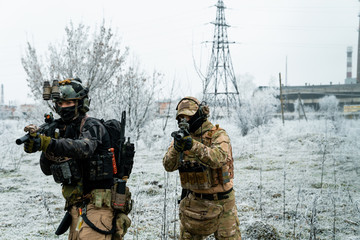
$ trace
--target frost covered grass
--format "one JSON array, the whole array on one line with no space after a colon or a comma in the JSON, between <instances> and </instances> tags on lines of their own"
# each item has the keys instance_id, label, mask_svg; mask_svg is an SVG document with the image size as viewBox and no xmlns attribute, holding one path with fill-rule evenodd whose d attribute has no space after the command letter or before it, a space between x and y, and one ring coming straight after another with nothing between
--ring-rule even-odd
<instances>
[{"instance_id":1,"label":"frost covered grass","mask_svg":"<svg viewBox=\"0 0 360 240\"><path fill-rule=\"evenodd\" d=\"M275 119L272 123L252 129L244 138L236 125L224 120L217 123L228 132L232 141L235 169L235 181L236 200L243 239L253 239L248 231L257 220L275 227L282 239L360 239L360 163L358 159L360 155L360 131L359 120L344 120L340 123L325 119L305 121L301 120L286 121L284 127L279 119ZM15 144L15 139L23 135L25 121L5 120L0 122L0 136L2 140L0 144L0 203L2 207L0 217L0 239L67 239L66 234L57 238L54 233L64 214L63 209L64 201L61 195L61 186L55 183L52 178L42 174L39 165L39 154L24 154L22 147ZM146 129L136 145L135 164L129 182L135 204L131 213L132 225L125 239L172 239L177 237L179 232L178 209L177 201L181 192L177 172L165 174L162 164L162 158L171 140L170 133L177 128L172 119L164 134L161 129L162 119L157 119L151 126L159 126Z\"/></svg>"},{"instance_id":2,"label":"frost covered grass","mask_svg":"<svg viewBox=\"0 0 360 240\"><path fill-rule=\"evenodd\" d=\"M316 239L343 239L357 239L352 237L359 236L359 214L358 207L360 198L359 189L359 137L360 129L357 125L358 121L344 121L341 130L334 127L334 123L328 120L314 120L309 122L303 121L292 121L286 122L284 127L279 121L268 126L256 129L233 146L238 170L236 177L237 203L243 231L251 221L261 220L276 227L283 239Z\"/></svg>"}]
</instances>

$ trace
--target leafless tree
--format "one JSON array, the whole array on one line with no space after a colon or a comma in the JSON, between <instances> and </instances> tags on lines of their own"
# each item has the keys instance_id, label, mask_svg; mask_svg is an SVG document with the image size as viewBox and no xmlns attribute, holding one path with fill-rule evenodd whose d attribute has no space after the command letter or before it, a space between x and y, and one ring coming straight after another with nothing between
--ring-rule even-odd
<instances>
[{"instance_id":1,"label":"leafless tree","mask_svg":"<svg viewBox=\"0 0 360 240\"><path fill-rule=\"evenodd\" d=\"M61 43L56 43L50 44L47 52L42 56L38 54L35 47L31 43L27 42L27 48L24 56L21 58L22 64L27 74L27 81L30 88L35 99L41 98L43 82L46 80L59 79L60 80L73 77L79 77L91 91L100 87L105 89L112 84L112 80L117 76L121 74L128 52L127 48L121 49L119 38L113 34L111 28L106 28L104 21L99 29L95 31L90 37L90 28L80 23L77 27L71 22L65 29L65 40Z\"/></svg>"},{"instance_id":2,"label":"leafless tree","mask_svg":"<svg viewBox=\"0 0 360 240\"><path fill-rule=\"evenodd\" d=\"M154 94L159 85L161 75L155 71L153 75L149 76L140 70L138 62L130 64L128 60L129 50L127 47L123 47L119 38L110 27L105 27L105 20L94 32L90 32L90 27L83 24L75 25L71 22L65 28L65 38L62 43L56 43L50 44L47 52L42 56L38 54L35 46L28 42L26 50L22 58L22 64L27 74L27 81L33 95L34 99L41 99L43 82L46 80L50 81L54 79L62 80L63 79L77 77L81 79L85 86L89 88L90 92L92 115L103 118L120 118L122 110L126 110L129 130L139 137L141 130L150 114L153 106ZM51 103L47 104L51 107Z\"/></svg>"},{"instance_id":3,"label":"leafless tree","mask_svg":"<svg viewBox=\"0 0 360 240\"><path fill-rule=\"evenodd\" d=\"M138 65L128 66L128 68L124 74L119 76L115 85L116 93L114 94L116 97L116 104L112 106L116 112L121 113L115 110L121 106L127 113L128 118L127 126L135 135L138 140L141 134L141 130L155 115L156 110L155 107L155 93L160 90L162 74L156 71L154 71L151 77L147 76L144 72L140 71Z\"/></svg>"}]
</instances>

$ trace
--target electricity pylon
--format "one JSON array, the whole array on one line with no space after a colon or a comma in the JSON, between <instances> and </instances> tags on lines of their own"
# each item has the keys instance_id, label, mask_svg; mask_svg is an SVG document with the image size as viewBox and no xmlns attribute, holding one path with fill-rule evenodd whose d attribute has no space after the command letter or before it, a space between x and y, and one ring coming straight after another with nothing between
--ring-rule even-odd
<instances>
[{"instance_id":1,"label":"electricity pylon","mask_svg":"<svg viewBox=\"0 0 360 240\"><path fill-rule=\"evenodd\" d=\"M211 115L215 118L226 116L230 116L231 110L237 106L239 99L239 93L235 75L230 54L229 44L236 43L228 41L227 28L230 27L226 22L225 17L225 6L223 0L218 0L216 6L217 8L216 21L211 23L215 26L213 41L208 41L212 43L212 52L204 81L203 88L204 101L208 103L211 108L212 113Z\"/></svg>"}]
</instances>

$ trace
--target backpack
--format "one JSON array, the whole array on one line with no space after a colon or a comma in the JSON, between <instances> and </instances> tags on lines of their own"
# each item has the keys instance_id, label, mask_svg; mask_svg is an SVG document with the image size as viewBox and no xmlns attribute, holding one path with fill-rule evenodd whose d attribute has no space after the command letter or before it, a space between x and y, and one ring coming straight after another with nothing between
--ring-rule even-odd
<instances>
[{"instance_id":1,"label":"backpack","mask_svg":"<svg viewBox=\"0 0 360 240\"><path fill-rule=\"evenodd\" d=\"M125 180L130 177L134 161L133 161L135 150L134 144L130 142L130 137L125 143L125 130L126 114L123 110L121 122L115 119L107 120L106 121L102 119L100 121L105 127L110 137L111 148L113 148L114 158L115 156L115 161L113 161L114 173L114 177Z\"/></svg>"}]
</instances>

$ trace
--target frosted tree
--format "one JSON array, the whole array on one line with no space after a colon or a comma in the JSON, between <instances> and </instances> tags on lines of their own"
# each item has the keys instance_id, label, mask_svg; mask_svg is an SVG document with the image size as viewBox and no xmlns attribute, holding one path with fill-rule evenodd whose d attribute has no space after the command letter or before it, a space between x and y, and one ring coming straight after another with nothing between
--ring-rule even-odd
<instances>
[{"instance_id":1,"label":"frosted tree","mask_svg":"<svg viewBox=\"0 0 360 240\"><path fill-rule=\"evenodd\" d=\"M320 112L322 113L326 120L330 119L336 132L340 132L341 131L343 127L343 123L344 119L340 113L339 108L339 100L333 95L329 95L331 96L326 96L322 98L319 100L319 104Z\"/></svg>"},{"instance_id":2,"label":"frosted tree","mask_svg":"<svg viewBox=\"0 0 360 240\"><path fill-rule=\"evenodd\" d=\"M252 129L267 123L271 120L273 116L276 112L279 102L276 98L276 90L272 88L264 89L255 89L255 85L253 83L251 78L247 78L247 80L243 82L243 86L240 86L240 90L242 98L241 100L241 104L237 112L236 119L238 125L241 129L243 135L245 135ZM245 89L247 91L241 91Z\"/></svg>"},{"instance_id":3,"label":"frosted tree","mask_svg":"<svg viewBox=\"0 0 360 240\"><path fill-rule=\"evenodd\" d=\"M71 22L65 29L65 40L61 43L50 44L46 53L42 56L38 55L36 49L31 43L27 42L27 48L25 54L22 58L22 64L27 74L27 78L28 84L35 99L41 98L42 88L44 80L60 79L60 80L73 77L78 77L83 80L84 84L92 91L101 86L104 90L111 85L112 80L122 72L128 52L127 48L121 49L120 42L116 35L113 34L111 28L106 28L104 22L99 29L90 36L90 28L80 23L77 27Z\"/></svg>"},{"instance_id":4,"label":"frosted tree","mask_svg":"<svg viewBox=\"0 0 360 240\"><path fill-rule=\"evenodd\" d=\"M77 77L81 79L86 87L90 90L92 116L106 118L111 118L115 117L119 119L123 110L127 111L129 127L131 131L135 132L138 137L145 123L144 118L148 117L153 107L154 92L157 91L160 80L160 74L154 73L152 77L139 70L139 63L128 64L129 49L121 45L120 38L114 33L110 27L106 27L104 21L100 26L91 33L90 27L80 24L76 26L71 22L65 28L65 36L62 43L58 43L50 44L47 52L43 55L39 55L34 47L31 43L27 42L27 48L21 60L27 75L27 81L33 95L34 99L42 99L42 87L44 81L56 79L60 80Z\"/></svg>"},{"instance_id":5,"label":"frosted tree","mask_svg":"<svg viewBox=\"0 0 360 240\"><path fill-rule=\"evenodd\" d=\"M320 111L328 118L335 119L338 114L338 108L339 100L333 95L329 95L331 96L326 96L320 99L319 102Z\"/></svg>"},{"instance_id":6,"label":"frosted tree","mask_svg":"<svg viewBox=\"0 0 360 240\"><path fill-rule=\"evenodd\" d=\"M115 113L119 105L124 107L121 109L127 111L128 120L127 125L130 131L134 133L137 139L139 139L142 127L147 125L155 116L156 109L155 108L155 93L161 90L161 86L162 74L154 71L151 77L142 71L140 71L138 66L134 65L128 68L124 74L118 77L115 85L115 89L122 89L122 91L116 91L114 94L116 103L113 107Z\"/></svg>"}]
</instances>

